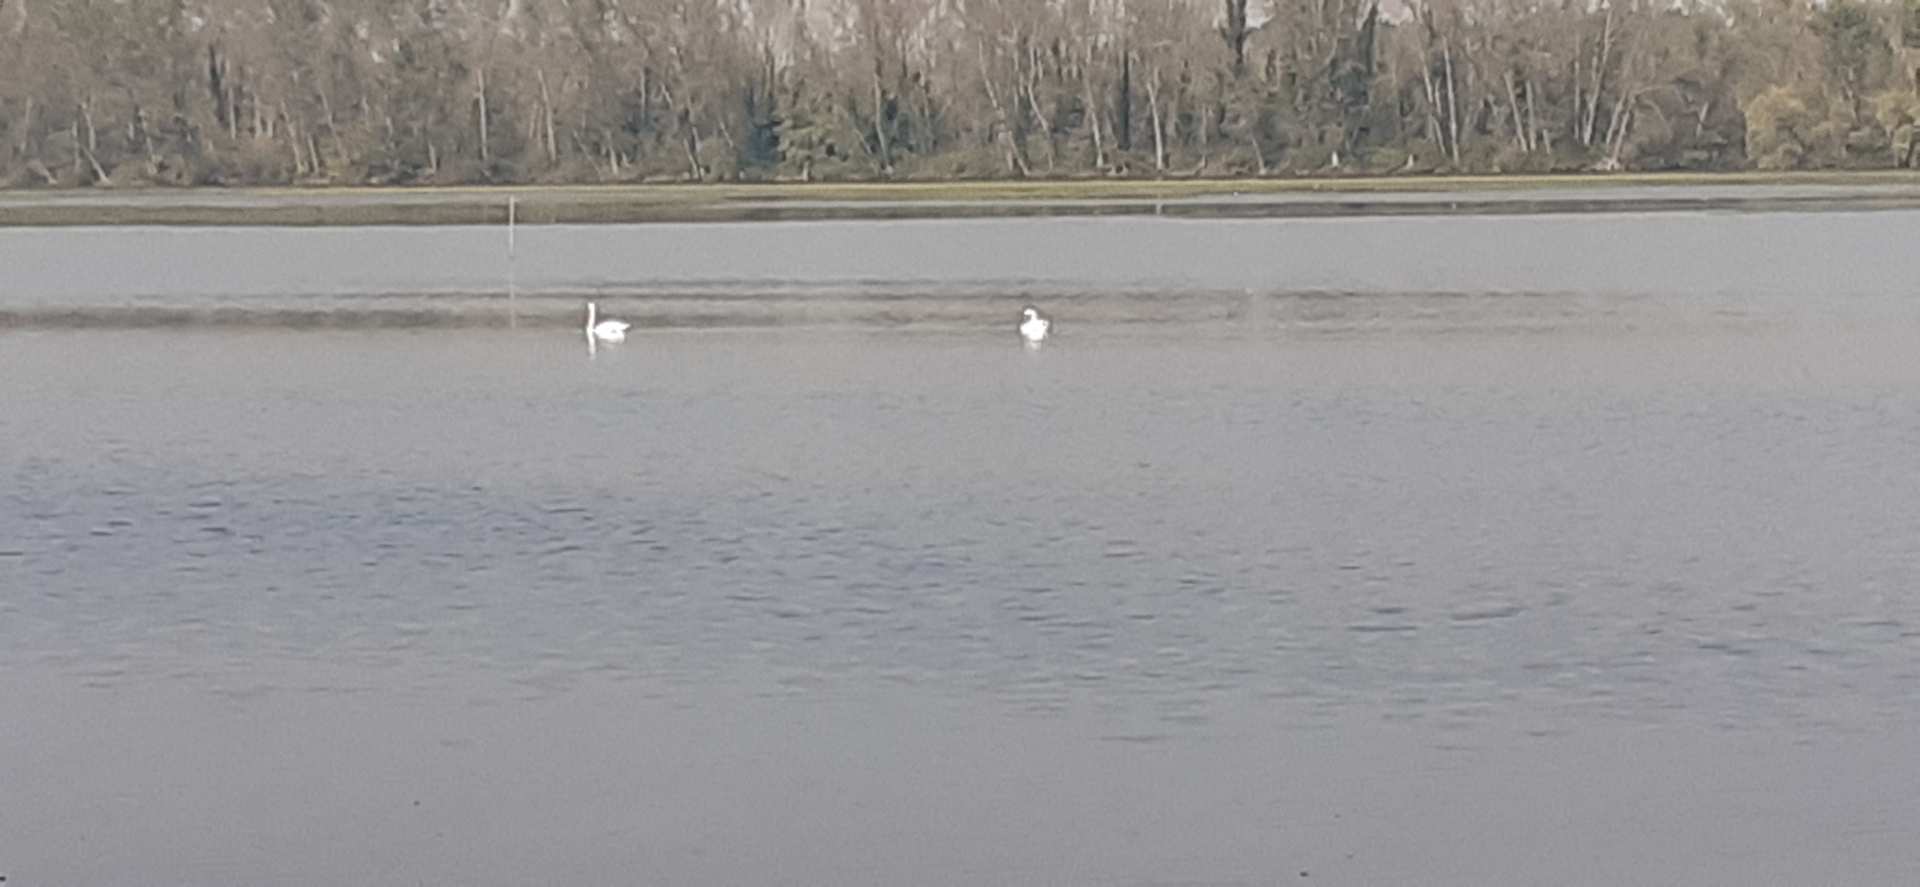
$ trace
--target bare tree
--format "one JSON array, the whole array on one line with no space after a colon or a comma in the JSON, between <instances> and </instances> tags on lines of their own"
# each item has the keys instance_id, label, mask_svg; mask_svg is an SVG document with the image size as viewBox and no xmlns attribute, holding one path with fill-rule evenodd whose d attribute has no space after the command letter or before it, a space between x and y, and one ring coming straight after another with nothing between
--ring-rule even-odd
<instances>
[{"instance_id":1,"label":"bare tree","mask_svg":"<svg viewBox=\"0 0 1920 887\"><path fill-rule=\"evenodd\" d=\"M1312 173L1335 166L1362 171L1737 168L1765 159L1769 165L1894 166L1911 163L1920 17L1911 0L1687 0L1664 4L1543 4L1513 0L1416 0L1395 16L1360 0L384 0L0 0L0 183L16 186L175 184L586 181Z\"/></svg>"}]
</instances>

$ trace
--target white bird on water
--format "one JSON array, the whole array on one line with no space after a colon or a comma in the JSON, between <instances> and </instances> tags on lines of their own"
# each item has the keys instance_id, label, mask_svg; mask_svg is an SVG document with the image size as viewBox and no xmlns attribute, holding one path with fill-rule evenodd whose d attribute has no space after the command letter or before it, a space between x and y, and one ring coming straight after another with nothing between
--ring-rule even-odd
<instances>
[{"instance_id":1,"label":"white bird on water","mask_svg":"<svg viewBox=\"0 0 1920 887\"><path fill-rule=\"evenodd\" d=\"M587 305L586 333L589 339L610 342L620 342L624 340L630 327L629 323L615 319L597 320L596 305L590 301Z\"/></svg>"},{"instance_id":2,"label":"white bird on water","mask_svg":"<svg viewBox=\"0 0 1920 887\"><path fill-rule=\"evenodd\" d=\"M1023 310L1023 320L1018 329L1024 340L1030 344L1037 344L1044 340L1050 334L1052 322L1050 318L1044 317L1035 307L1029 306Z\"/></svg>"}]
</instances>

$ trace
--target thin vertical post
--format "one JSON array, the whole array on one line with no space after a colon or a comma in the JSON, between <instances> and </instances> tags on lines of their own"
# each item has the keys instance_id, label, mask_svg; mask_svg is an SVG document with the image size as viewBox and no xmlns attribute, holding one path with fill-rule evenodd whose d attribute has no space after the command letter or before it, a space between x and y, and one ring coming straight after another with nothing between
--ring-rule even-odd
<instances>
[{"instance_id":1,"label":"thin vertical post","mask_svg":"<svg viewBox=\"0 0 1920 887\"><path fill-rule=\"evenodd\" d=\"M507 219L508 250L509 316L510 328L517 328L517 290L515 257L516 247L517 198L509 195Z\"/></svg>"}]
</instances>

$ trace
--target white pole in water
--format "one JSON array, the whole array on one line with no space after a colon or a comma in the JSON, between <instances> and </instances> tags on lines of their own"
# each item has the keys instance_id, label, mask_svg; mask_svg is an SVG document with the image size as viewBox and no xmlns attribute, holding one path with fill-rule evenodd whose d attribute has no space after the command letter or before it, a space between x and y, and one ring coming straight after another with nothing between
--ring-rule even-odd
<instances>
[{"instance_id":1,"label":"white pole in water","mask_svg":"<svg viewBox=\"0 0 1920 887\"><path fill-rule=\"evenodd\" d=\"M515 253L517 198L509 195L508 204L508 218L507 231L508 235L509 285L509 296L510 328L517 328L517 289L515 271Z\"/></svg>"}]
</instances>

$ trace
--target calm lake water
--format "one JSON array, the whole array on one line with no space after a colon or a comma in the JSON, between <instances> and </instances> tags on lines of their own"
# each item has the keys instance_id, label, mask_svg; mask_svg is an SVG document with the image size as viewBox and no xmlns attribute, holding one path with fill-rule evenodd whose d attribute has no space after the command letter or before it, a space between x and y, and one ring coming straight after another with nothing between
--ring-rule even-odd
<instances>
[{"instance_id":1,"label":"calm lake water","mask_svg":"<svg viewBox=\"0 0 1920 887\"><path fill-rule=\"evenodd\" d=\"M1920 330L1920 212L1202 221L1146 218L521 228L509 263L500 229L0 229L0 873L15 885L660 884L1895 884L1920 880ZM575 328L586 296L641 327L628 342L589 353ZM1057 315L1057 337L1028 350L1011 329L1029 299Z\"/></svg>"}]
</instances>

